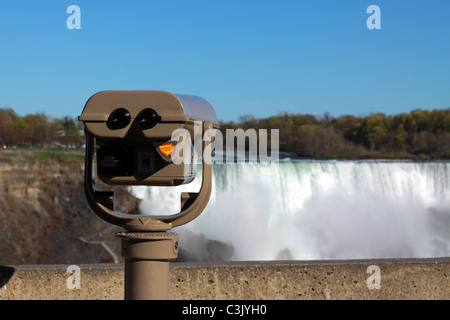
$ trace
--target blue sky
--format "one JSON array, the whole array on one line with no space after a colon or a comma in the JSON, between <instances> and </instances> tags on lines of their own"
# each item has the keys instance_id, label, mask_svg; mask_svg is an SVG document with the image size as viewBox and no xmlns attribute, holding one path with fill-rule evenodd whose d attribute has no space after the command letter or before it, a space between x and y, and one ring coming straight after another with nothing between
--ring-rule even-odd
<instances>
[{"instance_id":1,"label":"blue sky","mask_svg":"<svg viewBox=\"0 0 450 320\"><path fill-rule=\"evenodd\" d=\"M29 1L19 0L0 0L0 107L11 107L20 115L39 112L58 117L79 115L90 95L102 90L165 90L177 93L200 95L213 105L220 120L237 120L240 115L250 114L259 117L276 116L279 112L321 114L328 112L335 116L346 114L365 115L374 112L394 114L418 109L441 109L450 107L450 1L312 0L207 0L114 1L74 0ZM74 4L81 8L81 30L69 30L66 25L67 7ZM381 30L369 30L366 25L369 15L366 10L369 5L378 5L381 10Z\"/></svg>"}]
</instances>

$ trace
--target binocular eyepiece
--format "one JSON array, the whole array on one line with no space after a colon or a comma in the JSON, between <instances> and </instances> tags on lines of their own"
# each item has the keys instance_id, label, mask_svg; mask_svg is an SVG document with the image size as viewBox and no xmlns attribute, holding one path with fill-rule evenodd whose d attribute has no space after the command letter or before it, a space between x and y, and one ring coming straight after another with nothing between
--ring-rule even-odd
<instances>
[{"instance_id":1,"label":"binocular eyepiece","mask_svg":"<svg viewBox=\"0 0 450 320\"><path fill-rule=\"evenodd\" d=\"M129 111L124 108L119 108L115 110L110 114L110 115L107 122L108 127L113 130L116 129L121 129L125 128L129 124L131 120L131 116L129 112Z\"/></svg>"},{"instance_id":2,"label":"binocular eyepiece","mask_svg":"<svg viewBox=\"0 0 450 320\"><path fill-rule=\"evenodd\" d=\"M131 117L130 113L127 109L123 108L116 108L110 115L107 122L108 128L112 130L117 130L122 129L128 126L131 121ZM154 109L146 108L140 112L136 119L137 123L142 130L152 129L161 119L161 118Z\"/></svg>"}]
</instances>

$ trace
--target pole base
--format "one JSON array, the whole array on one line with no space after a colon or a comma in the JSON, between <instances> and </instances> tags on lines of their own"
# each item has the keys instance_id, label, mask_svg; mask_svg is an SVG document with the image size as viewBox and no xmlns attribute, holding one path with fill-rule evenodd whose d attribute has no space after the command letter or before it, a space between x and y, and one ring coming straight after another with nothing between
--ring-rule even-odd
<instances>
[{"instance_id":1,"label":"pole base","mask_svg":"<svg viewBox=\"0 0 450 320\"><path fill-rule=\"evenodd\" d=\"M124 231L115 234L122 239L122 255L125 259L125 300L167 300L169 297L169 260L176 258L178 253L178 234L167 232L138 232Z\"/></svg>"}]
</instances>

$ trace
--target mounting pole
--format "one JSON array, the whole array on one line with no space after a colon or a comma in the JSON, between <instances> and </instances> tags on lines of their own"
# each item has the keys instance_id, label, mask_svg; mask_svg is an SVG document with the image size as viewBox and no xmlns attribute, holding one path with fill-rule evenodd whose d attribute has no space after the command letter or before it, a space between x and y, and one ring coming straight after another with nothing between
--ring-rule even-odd
<instances>
[{"instance_id":1,"label":"mounting pole","mask_svg":"<svg viewBox=\"0 0 450 320\"><path fill-rule=\"evenodd\" d=\"M125 259L125 300L169 300L169 260L177 258L178 250L178 234L167 232L132 232L124 231L115 234L122 239L122 254Z\"/></svg>"}]
</instances>

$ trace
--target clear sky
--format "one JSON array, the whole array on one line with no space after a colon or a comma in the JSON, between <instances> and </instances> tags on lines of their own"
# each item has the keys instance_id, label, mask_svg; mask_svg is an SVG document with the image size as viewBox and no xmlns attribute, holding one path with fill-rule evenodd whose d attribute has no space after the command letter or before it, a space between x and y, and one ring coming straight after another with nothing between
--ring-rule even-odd
<instances>
[{"instance_id":1,"label":"clear sky","mask_svg":"<svg viewBox=\"0 0 450 320\"><path fill-rule=\"evenodd\" d=\"M328 112L335 116L346 114L365 115L374 112L394 114L418 109L441 109L450 107L450 1L420 0L412 1L390 0L175 0L144 1L84 0L48 0L44 1L0 0L0 107L11 107L20 115L39 112L58 117L79 115L90 95L102 90L165 90L177 93L200 95L212 104L221 121L237 120L240 115L250 114L259 117L276 116L279 112L321 114ZM368 29L366 22L371 15L365 11L371 4L380 7L381 29ZM66 12L70 5L79 5L81 29L68 29L66 21L72 14Z\"/></svg>"}]
</instances>

